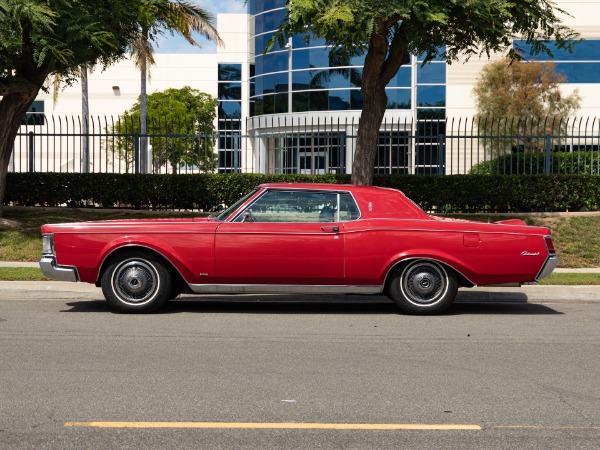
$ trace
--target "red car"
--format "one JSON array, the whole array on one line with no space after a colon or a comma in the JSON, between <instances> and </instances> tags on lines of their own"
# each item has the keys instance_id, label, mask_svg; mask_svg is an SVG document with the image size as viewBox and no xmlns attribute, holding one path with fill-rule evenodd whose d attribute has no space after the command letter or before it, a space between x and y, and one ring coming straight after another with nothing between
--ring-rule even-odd
<instances>
[{"instance_id":1,"label":"red car","mask_svg":"<svg viewBox=\"0 0 600 450\"><path fill-rule=\"evenodd\" d=\"M488 223L441 218L428 215L399 191L385 188L345 185L277 183L261 185L221 213L207 218L100 221L42 226L43 254L40 265L45 276L61 280L89 282L101 286L105 297L112 306L121 312L149 312L157 310L181 293L322 293L387 294L405 314L439 314L453 302L459 286L511 284L536 281L549 275L558 263L549 229L529 226L519 219Z\"/></svg>"}]
</instances>

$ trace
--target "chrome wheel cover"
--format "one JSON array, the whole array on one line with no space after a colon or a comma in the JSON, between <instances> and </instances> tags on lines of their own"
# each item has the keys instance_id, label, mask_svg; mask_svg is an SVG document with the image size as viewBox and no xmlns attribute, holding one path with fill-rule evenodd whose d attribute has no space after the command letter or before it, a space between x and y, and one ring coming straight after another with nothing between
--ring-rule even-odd
<instances>
[{"instance_id":1,"label":"chrome wheel cover","mask_svg":"<svg viewBox=\"0 0 600 450\"><path fill-rule=\"evenodd\" d=\"M157 271L153 265L146 261L142 260L130 260L125 261L115 268L112 278L112 287L115 294L120 300L126 303L138 305L151 301L155 296L158 291L160 284L160 279Z\"/></svg>"},{"instance_id":2,"label":"chrome wheel cover","mask_svg":"<svg viewBox=\"0 0 600 450\"><path fill-rule=\"evenodd\" d=\"M407 300L412 303L421 306L430 306L443 299L448 289L448 279L447 274L443 268L434 262L426 261L418 261L411 264L404 269L400 282L402 292Z\"/></svg>"}]
</instances>

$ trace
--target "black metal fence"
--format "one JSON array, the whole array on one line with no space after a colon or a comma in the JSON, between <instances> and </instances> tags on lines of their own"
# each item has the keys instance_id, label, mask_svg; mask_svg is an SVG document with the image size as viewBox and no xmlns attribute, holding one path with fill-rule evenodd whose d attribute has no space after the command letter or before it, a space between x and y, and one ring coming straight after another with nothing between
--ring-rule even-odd
<instances>
[{"instance_id":1,"label":"black metal fence","mask_svg":"<svg viewBox=\"0 0 600 450\"><path fill-rule=\"evenodd\" d=\"M140 135L138 126L124 118L108 116L91 118L85 122L79 117L31 114L25 118L15 142L9 170L13 172L179 173L213 173L236 172L273 173L349 173L356 146L358 120L327 117L262 116L250 118L244 121L219 122L219 131L205 132L198 124L156 119L149 120L147 134ZM380 127L375 168L377 174L600 174L600 122L595 118L497 119L490 118L449 118L420 120L388 119Z\"/></svg>"}]
</instances>

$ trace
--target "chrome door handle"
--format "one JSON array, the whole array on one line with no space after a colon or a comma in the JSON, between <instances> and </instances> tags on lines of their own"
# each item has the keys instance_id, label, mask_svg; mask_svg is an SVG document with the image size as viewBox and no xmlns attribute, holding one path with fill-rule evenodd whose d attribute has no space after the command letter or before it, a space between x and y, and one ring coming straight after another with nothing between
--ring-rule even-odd
<instances>
[{"instance_id":1,"label":"chrome door handle","mask_svg":"<svg viewBox=\"0 0 600 450\"><path fill-rule=\"evenodd\" d=\"M321 230L324 232L329 232L338 233L339 231L339 227L337 226L321 226Z\"/></svg>"}]
</instances>

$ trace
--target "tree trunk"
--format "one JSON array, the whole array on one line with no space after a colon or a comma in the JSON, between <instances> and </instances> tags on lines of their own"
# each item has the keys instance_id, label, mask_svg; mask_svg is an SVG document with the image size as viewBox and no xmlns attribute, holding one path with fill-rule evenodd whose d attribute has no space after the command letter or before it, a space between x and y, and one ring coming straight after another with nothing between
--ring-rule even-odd
<instances>
[{"instance_id":1,"label":"tree trunk","mask_svg":"<svg viewBox=\"0 0 600 450\"><path fill-rule=\"evenodd\" d=\"M365 59L361 89L363 100L363 107L358 128L356 149L353 162L351 182L358 185L372 185L374 168L377 151L380 127L387 107L387 96L385 92L385 88L393 76L395 76L400 66L410 61L410 56L406 49L401 45L403 36L398 31L390 43L388 39L388 26L398 19L394 19L387 23L379 23L378 32L372 34Z\"/></svg>"},{"instance_id":2,"label":"tree trunk","mask_svg":"<svg viewBox=\"0 0 600 450\"><path fill-rule=\"evenodd\" d=\"M88 66L84 63L80 68L80 73L82 92L82 162L81 173L88 173L90 168L89 151L89 100L88 77Z\"/></svg>"},{"instance_id":3,"label":"tree trunk","mask_svg":"<svg viewBox=\"0 0 600 450\"><path fill-rule=\"evenodd\" d=\"M141 83L140 102L140 139L139 162L140 173L147 173L149 165L148 150L147 125L147 58L146 54L142 54L140 60Z\"/></svg>"},{"instance_id":4,"label":"tree trunk","mask_svg":"<svg viewBox=\"0 0 600 450\"><path fill-rule=\"evenodd\" d=\"M357 136L357 144L353 162L351 182L358 185L372 185L374 168L377 150L379 135L379 131L385 112L387 104L387 96L385 92L385 85L380 86L374 86L369 90L363 90L363 108L361 114Z\"/></svg>"},{"instance_id":5,"label":"tree trunk","mask_svg":"<svg viewBox=\"0 0 600 450\"><path fill-rule=\"evenodd\" d=\"M3 215L8 168L13 148L15 139L21 125L22 120L31 104L36 97L43 83L38 84L30 83L25 86L20 86L20 90L5 94L0 101L0 206L0 219Z\"/></svg>"}]
</instances>

